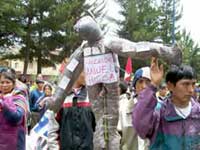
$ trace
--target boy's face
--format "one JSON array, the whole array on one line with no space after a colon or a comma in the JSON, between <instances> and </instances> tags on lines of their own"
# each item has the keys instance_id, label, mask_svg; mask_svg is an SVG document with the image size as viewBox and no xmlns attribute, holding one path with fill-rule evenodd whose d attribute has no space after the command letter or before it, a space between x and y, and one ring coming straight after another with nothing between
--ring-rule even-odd
<instances>
[{"instance_id":1,"label":"boy's face","mask_svg":"<svg viewBox=\"0 0 200 150\"><path fill-rule=\"evenodd\" d=\"M38 84L37 82L37 86L40 91L43 87L44 83L40 82Z\"/></svg>"},{"instance_id":2,"label":"boy's face","mask_svg":"<svg viewBox=\"0 0 200 150\"><path fill-rule=\"evenodd\" d=\"M74 84L74 88L78 88L83 85L85 85L85 77L84 72L82 72Z\"/></svg>"},{"instance_id":3,"label":"boy's face","mask_svg":"<svg viewBox=\"0 0 200 150\"><path fill-rule=\"evenodd\" d=\"M168 84L168 88L172 93L172 100L176 103L182 104L187 103L189 102L191 98L194 93L194 91L196 80L194 79L183 79L179 80L176 84L176 85L173 84L169 82Z\"/></svg>"},{"instance_id":4,"label":"boy's face","mask_svg":"<svg viewBox=\"0 0 200 150\"><path fill-rule=\"evenodd\" d=\"M165 96L167 95L168 89L166 86L164 87L162 87L159 91L159 95L164 97Z\"/></svg>"},{"instance_id":5,"label":"boy's face","mask_svg":"<svg viewBox=\"0 0 200 150\"><path fill-rule=\"evenodd\" d=\"M150 80L146 78L142 77L143 78L138 79L135 86L135 90L136 94L140 94L138 93L140 92L144 89L150 84Z\"/></svg>"}]
</instances>

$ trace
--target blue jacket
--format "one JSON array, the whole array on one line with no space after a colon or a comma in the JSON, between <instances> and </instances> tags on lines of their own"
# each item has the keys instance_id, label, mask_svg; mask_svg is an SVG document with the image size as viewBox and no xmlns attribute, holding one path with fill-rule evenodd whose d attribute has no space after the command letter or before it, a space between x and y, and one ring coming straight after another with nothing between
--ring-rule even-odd
<instances>
[{"instance_id":1,"label":"blue jacket","mask_svg":"<svg viewBox=\"0 0 200 150\"><path fill-rule=\"evenodd\" d=\"M37 101L40 97L44 95L44 92L40 92L38 89L34 89L36 90L31 91L30 96L30 103L29 101L30 105L30 110L33 111L37 111L37 108L35 108L35 105Z\"/></svg>"}]
</instances>

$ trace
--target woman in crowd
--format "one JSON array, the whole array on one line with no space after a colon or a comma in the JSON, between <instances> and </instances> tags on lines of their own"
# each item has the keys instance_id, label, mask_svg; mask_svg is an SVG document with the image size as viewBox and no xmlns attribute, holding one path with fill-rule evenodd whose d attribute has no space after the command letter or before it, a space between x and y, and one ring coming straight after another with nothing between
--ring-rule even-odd
<instances>
[{"instance_id":1,"label":"woman in crowd","mask_svg":"<svg viewBox=\"0 0 200 150\"><path fill-rule=\"evenodd\" d=\"M26 98L20 92L19 94L19 90L16 90L16 77L12 70L11 69L7 69L0 73L0 88L1 92L0 99L0 150L25 150L25 144L26 124L26 117L28 109L27 103L26 102Z\"/></svg>"},{"instance_id":2,"label":"woman in crowd","mask_svg":"<svg viewBox=\"0 0 200 150\"><path fill-rule=\"evenodd\" d=\"M44 95L41 96L37 101L35 105L35 109L40 113L40 119L42 117L46 110L46 108L44 104L45 104L45 101L47 97L51 97L52 95L53 88L52 87L49 83L48 83L44 85L43 89Z\"/></svg>"}]
</instances>

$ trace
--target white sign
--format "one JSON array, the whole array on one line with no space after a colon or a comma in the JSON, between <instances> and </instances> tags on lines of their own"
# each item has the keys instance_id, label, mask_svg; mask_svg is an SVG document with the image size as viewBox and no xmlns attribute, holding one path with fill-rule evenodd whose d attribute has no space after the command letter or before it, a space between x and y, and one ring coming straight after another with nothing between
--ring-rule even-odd
<instances>
[{"instance_id":1,"label":"white sign","mask_svg":"<svg viewBox=\"0 0 200 150\"><path fill-rule=\"evenodd\" d=\"M113 55L110 53L108 54L99 55L86 57L84 59L84 69L86 77L86 84L90 86L99 83L112 83L117 81L118 79L118 74L115 69L115 63L113 60Z\"/></svg>"},{"instance_id":2,"label":"white sign","mask_svg":"<svg viewBox=\"0 0 200 150\"><path fill-rule=\"evenodd\" d=\"M72 59L69 64L68 64L66 68L70 71L73 72L77 66L79 62L75 59Z\"/></svg>"},{"instance_id":3,"label":"white sign","mask_svg":"<svg viewBox=\"0 0 200 150\"><path fill-rule=\"evenodd\" d=\"M65 90L67 86L69 83L70 79L68 77L64 76L63 76L58 86L64 90Z\"/></svg>"},{"instance_id":4,"label":"white sign","mask_svg":"<svg viewBox=\"0 0 200 150\"><path fill-rule=\"evenodd\" d=\"M43 137L46 137L47 139L48 133L48 128L49 120L47 116L43 115L43 116L33 129L34 132Z\"/></svg>"},{"instance_id":5,"label":"white sign","mask_svg":"<svg viewBox=\"0 0 200 150\"><path fill-rule=\"evenodd\" d=\"M146 43L140 43L136 45L136 51L139 52L149 51L150 49L149 45Z\"/></svg>"}]
</instances>

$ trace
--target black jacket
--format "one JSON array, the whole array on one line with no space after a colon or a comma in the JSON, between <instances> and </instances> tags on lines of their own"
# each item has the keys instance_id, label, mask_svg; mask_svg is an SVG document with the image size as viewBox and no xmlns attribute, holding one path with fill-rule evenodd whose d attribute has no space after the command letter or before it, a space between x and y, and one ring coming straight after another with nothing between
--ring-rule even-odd
<instances>
[{"instance_id":1,"label":"black jacket","mask_svg":"<svg viewBox=\"0 0 200 150\"><path fill-rule=\"evenodd\" d=\"M86 87L82 87L79 92L80 93L76 94L73 92L66 98L63 104L63 107L59 113L60 117L60 122L59 120L60 126L60 134L59 132L60 138L60 144L61 150L93 150L93 133L95 129L96 124L95 122L95 118L91 108L91 105L87 97Z\"/></svg>"}]
</instances>

